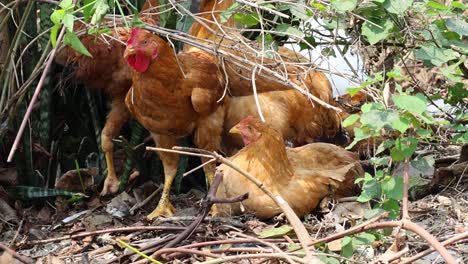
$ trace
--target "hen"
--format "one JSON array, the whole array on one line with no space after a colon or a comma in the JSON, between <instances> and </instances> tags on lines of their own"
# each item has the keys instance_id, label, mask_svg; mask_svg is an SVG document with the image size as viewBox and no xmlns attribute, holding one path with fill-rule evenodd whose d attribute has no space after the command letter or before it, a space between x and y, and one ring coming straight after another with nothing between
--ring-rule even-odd
<instances>
[{"instance_id":1,"label":"hen","mask_svg":"<svg viewBox=\"0 0 468 264\"><path fill-rule=\"evenodd\" d=\"M164 41L155 35L141 29L135 28L131 32L124 55L129 65L133 68L132 77L133 84L126 97L125 103L131 113L151 134L158 147L171 148L177 144L178 138L194 133L193 143L202 149L219 150L224 117L224 105L222 101L218 104L217 100L221 98L223 93L222 75L216 66L206 54L197 52L187 52L176 55L174 50ZM169 197L170 188L176 173L179 158L178 154L161 152L159 154L163 164L165 176L164 186L161 198L157 207L147 218L152 219L159 216L168 216L173 214L174 208L170 202ZM211 182L214 172L214 166L205 168L209 180Z\"/></svg>"},{"instance_id":2,"label":"hen","mask_svg":"<svg viewBox=\"0 0 468 264\"><path fill-rule=\"evenodd\" d=\"M224 63L228 81L228 88L231 95L236 96L251 95L253 90L252 83L252 73L255 69L244 61L253 62L283 74L288 77L290 81L306 90L323 89L328 89L329 87L324 88L320 86L321 81L315 79L316 77L323 78L323 76L317 75L317 71L311 70L310 61L300 54L290 49L283 47L278 47L278 54L267 53L262 53L263 47L251 47L246 45L251 41L246 39L239 33L232 16L222 25L220 17L222 12L225 11L236 2L232 0L203 0L200 6L200 10L199 14L189 30L189 33L203 42L203 40L214 41L217 48L228 52L240 58L235 64L231 58L224 61L219 61L218 63ZM291 86L278 82L278 78L269 74L263 73L260 75L256 76L256 90L259 92L292 89ZM184 50L188 51L193 50L200 50L195 47L185 46ZM306 65L304 68L293 64L294 63ZM268 58L275 55L275 59ZM252 45L259 45L254 43L249 43Z\"/></svg>"},{"instance_id":3,"label":"hen","mask_svg":"<svg viewBox=\"0 0 468 264\"><path fill-rule=\"evenodd\" d=\"M258 93L258 104L266 123L279 132L285 140L291 142L294 146L298 146L323 140L335 135L339 135L337 131L340 131L340 121L335 112L313 103L310 100L295 89ZM242 138L237 134L228 133L228 130L247 116L252 115L259 118L259 114L255 100L255 96L247 96L233 97L229 100L225 118L222 149L228 156L232 155L243 147ZM333 100L329 81L322 73L316 72L314 78L316 80L315 85L324 89L311 89L311 93L322 100L329 102Z\"/></svg>"},{"instance_id":4,"label":"hen","mask_svg":"<svg viewBox=\"0 0 468 264\"><path fill-rule=\"evenodd\" d=\"M334 145L323 143L315 143L296 148L286 148L282 136L270 126L263 123L250 116L231 129L231 133L240 133L246 146L235 155L231 157L230 161L251 174L263 183L265 187L275 194L281 195L288 203L298 216L302 216L314 209L322 198L331 192L337 196L351 195L355 190L354 179L364 174L355 154ZM225 165L220 165L218 169L224 172L224 177L216 196L220 198L233 197L249 191L249 198L241 203L247 211L255 212L256 216L263 219L272 217L281 212L280 208L254 184L233 169ZM216 204L213 209L214 215L233 215L242 213L240 203L234 204Z\"/></svg>"},{"instance_id":5,"label":"hen","mask_svg":"<svg viewBox=\"0 0 468 264\"><path fill-rule=\"evenodd\" d=\"M125 42L128 38L128 33L126 27L114 27L111 31L109 40L102 35L97 38L93 35L83 35L80 40L93 57L92 58L85 56L69 47L66 47L57 54L56 62L63 65L73 65L73 73L75 78L85 83L90 87L96 89L101 89L111 97L111 107L104 127L101 133L101 146L106 158L107 168L107 175L101 195L106 195L110 193L118 192L119 182L115 172L113 158L113 146L112 139L118 136L123 125L127 122L130 117L125 105L124 99L131 86L131 72L122 56L125 49ZM159 16L153 12L155 11L147 12L159 5L159 0L148 0L142 8L142 20L150 24L155 24ZM83 24L75 22L75 30L86 29Z\"/></svg>"},{"instance_id":6,"label":"hen","mask_svg":"<svg viewBox=\"0 0 468 264\"><path fill-rule=\"evenodd\" d=\"M257 105L254 97L250 95L255 88L258 92L259 107L262 111L266 121L276 129L281 132L284 138L293 142L298 145L314 142L318 140L332 139L341 135L341 120L339 115L333 110L316 103L290 86L277 82L277 78L269 74L262 76L256 76L255 87L252 82L252 67L242 62L235 64L228 58L227 60L217 62L226 69L227 88L233 97L227 111L225 127L226 131L248 115L254 115L258 117ZM198 38L214 41L219 48L229 52L247 61L254 62L283 73L288 76L288 80L301 87L325 103L333 105L332 90L330 83L326 76L321 72L293 65L299 63L303 65L312 64L306 58L290 49L279 46L277 59L273 60L252 52L240 43L248 41L236 30L232 16L224 25L220 25L220 13L230 8L235 1L229 0L220 1L214 0L202 0L198 18L190 28L190 34ZM225 134L223 141L223 146L226 153L231 154L242 147L242 140L236 135ZM185 50L189 51L198 50L197 48L186 46ZM231 39L242 39L236 42Z\"/></svg>"}]
</instances>

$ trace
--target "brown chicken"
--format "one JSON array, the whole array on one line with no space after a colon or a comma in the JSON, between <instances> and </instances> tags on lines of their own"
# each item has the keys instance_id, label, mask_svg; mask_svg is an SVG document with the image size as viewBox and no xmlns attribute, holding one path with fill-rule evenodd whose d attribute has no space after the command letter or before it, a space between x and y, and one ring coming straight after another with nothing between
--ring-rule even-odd
<instances>
[{"instance_id":1,"label":"brown chicken","mask_svg":"<svg viewBox=\"0 0 468 264\"><path fill-rule=\"evenodd\" d=\"M231 0L203 0L201 4L199 13L188 33L202 41L205 40L214 41L217 48L235 55L241 59L234 63L232 58L217 63L224 63L228 81L228 88L231 95L236 96L251 95L253 90L252 83L252 78L253 67L243 61L255 62L256 64L261 65L287 76L290 81L304 89L312 91L316 89L329 89L329 87L322 88L320 84L324 83L320 80L314 78L326 78L322 75L318 75L309 65L302 67L295 65L290 65L295 63L310 64L310 61L300 54L290 49L280 46L274 60L265 55L255 51L262 51L261 46L255 47L254 43L244 38L239 32L232 17L224 24L220 23L220 14L232 6L235 1ZM257 92L271 91L292 89L292 86L280 83L276 77L266 73L257 74L255 83ZM193 50L200 50L195 47L185 46L184 50L188 51ZM249 47L244 43L250 43L254 48Z\"/></svg>"},{"instance_id":2,"label":"brown chicken","mask_svg":"<svg viewBox=\"0 0 468 264\"><path fill-rule=\"evenodd\" d=\"M266 123L279 132L280 132L283 138L291 143L295 146L300 146L326 139L340 131L340 121L335 112L313 104L310 100L295 89L258 93L258 102ZM255 96L247 96L233 97L229 100L225 118L222 149L229 157L243 147L241 135L228 133L229 129L239 122L247 116L251 115L259 118L259 114L255 100ZM318 87L325 88L311 90L312 94L325 101L333 101L330 84L327 78L322 73L316 72L314 78Z\"/></svg>"},{"instance_id":3,"label":"brown chicken","mask_svg":"<svg viewBox=\"0 0 468 264\"><path fill-rule=\"evenodd\" d=\"M363 175L363 170L355 154L347 151L335 145L323 143L315 143L296 148L287 148L280 133L271 127L250 116L231 129L231 133L240 133L246 146L235 155L231 157L230 161L251 174L264 184L267 189L285 199L298 216L302 216L314 209L322 198L329 194L336 196L352 195L358 189L353 180ZM281 212L279 207L253 183L233 169L225 165L221 165L217 168L225 173L216 197L223 198L237 196L249 191L249 198L241 203L247 211L254 212L256 216L263 219L272 217ZM233 204L216 204L213 208L214 215L234 215L242 213L240 203Z\"/></svg>"},{"instance_id":4,"label":"brown chicken","mask_svg":"<svg viewBox=\"0 0 468 264\"><path fill-rule=\"evenodd\" d=\"M284 139L291 141L297 146L321 140L333 139L341 134L341 120L339 115L333 110L316 103L292 87L276 82L277 78L267 74L266 76L256 76L255 88L258 92L259 104L266 121L283 134ZM290 81L303 88L322 101L331 105L334 103L332 96L332 89L329 81L323 73L294 65L290 63L310 63L305 57L285 47L279 47L278 53L282 56L281 60L290 64L283 65L276 60L269 59L250 52L248 48L223 36L228 35L236 39L243 39L243 43L248 41L237 32L232 16L224 25L220 26L220 13L233 5L234 1L230 0L219 1L215 0L202 0L198 20L194 22L190 30L190 34L198 38L214 41L220 49L227 51L246 60L264 65L271 69L286 73ZM226 131L248 115L259 116L255 99L251 94L253 90L251 70L247 70L227 59L225 65L229 94L234 97L230 101L226 116L223 149L230 156L243 146L240 136L230 134ZM197 48L186 46L185 50L189 51L198 50ZM240 63L248 69L253 69L248 64ZM218 61L218 65L224 62Z\"/></svg>"},{"instance_id":5,"label":"brown chicken","mask_svg":"<svg viewBox=\"0 0 468 264\"><path fill-rule=\"evenodd\" d=\"M56 62L63 65L72 65L74 68L74 78L85 83L90 87L96 89L101 89L111 97L111 107L104 127L101 133L101 146L106 158L107 168L107 176L101 194L102 195L118 192L119 182L115 172L113 158L113 146L112 139L118 136L123 125L129 120L130 116L124 102L125 97L131 86L131 72L126 62L123 58L123 54L125 49L125 42L128 38L128 30L124 27L113 27L109 39L101 35L97 39L95 35L83 35L80 40L93 57L88 57L76 51L69 47L66 47L57 54ZM148 0L143 7L141 19L145 22L151 24L155 24L159 20L158 16L153 9L159 5L159 0ZM78 30L86 28L83 24L76 22L74 28Z\"/></svg>"},{"instance_id":6,"label":"brown chicken","mask_svg":"<svg viewBox=\"0 0 468 264\"><path fill-rule=\"evenodd\" d=\"M198 147L209 150L219 150L224 117L224 108L223 101L217 102L222 96L223 92L222 75L217 67L205 53L196 52L187 52L176 55L174 50L162 39L144 30L135 28L131 33L124 56L128 64L133 68L132 77L133 84L126 97L126 104L130 112L143 126L149 130L157 146L165 148L171 148L176 145L179 138L194 133L193 140ZM170 189L177 170L179 155L170 153L160 152L160 157L163 163L165 176L164 186L161 198L157 207L147 218L152 219L159 216L169 216L173 214L174 208L170 202L169 197ZM214 171L214 166L204 168L208 178L211 183Z\"/></svg>"}]
</instances>

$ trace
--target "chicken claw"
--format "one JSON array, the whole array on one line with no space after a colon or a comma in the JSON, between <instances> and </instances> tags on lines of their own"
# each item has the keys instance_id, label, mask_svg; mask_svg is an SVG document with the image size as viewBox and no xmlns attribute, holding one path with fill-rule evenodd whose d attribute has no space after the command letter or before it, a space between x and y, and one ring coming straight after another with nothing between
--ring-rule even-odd
<instances>
[{"instance_id":1,"label":"chicken claw","mask_svg":"<svg viewBox=\"0 0 468 264\"><path fill-rule=\"evenodd\" d=\"M119 180L116 175L114 169L114 165L113 161L112 152L106 152L105 155L108 168L107 176L104 182L103 190L99 195L104 196L118 192L119 188Z\"/></svg>"},{"instance_id":2,"label":"chicken claw","mask_svg":"<svg viewBox=\"0 0 468 264\"><path fill-rule=\"evenodd\" d=\"M99 194L102 196L104 196L118 192L119 188L119 180L115 177L109 177L109 175L108 175L105 180L102 192Z\"/></svg>"},{"instance_id":3,"label":"chicken claw","mask_svg":"<svg viewBox=\"0 0 468 264\"><path fill-rule=\"evenodd\" d=\"M168 217L172 216L175 212L176 210L172 204L171 203L169 199L166 199L163 197L162 196L157 207L154 211L150 213L147 217L148 220L152 220L158 217Z\"/></svg>"}]
</instances>

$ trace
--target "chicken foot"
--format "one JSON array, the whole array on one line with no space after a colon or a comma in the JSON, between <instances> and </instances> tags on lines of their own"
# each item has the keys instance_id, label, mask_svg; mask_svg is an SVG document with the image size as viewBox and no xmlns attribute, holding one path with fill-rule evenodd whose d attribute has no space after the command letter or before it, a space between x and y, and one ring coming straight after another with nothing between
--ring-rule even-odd
<instances>
[{"instance_id":1,"label":"chicken foot","mask_svg":"<svg viewBox=\"0 0 468 264\"><path fill-rule=\"evenodd\" d=\"M119 188L119 180L116 175L115 170L113 156L113 144L112 139L118 136L122 127L130 119L130 115L122 98L113 98L111 105L111 109L109 113L104 127L101 133L101 146L105 156L107 168L107 174L101 194L103 196L117 192Z\"/></svg>"},{"instance_id":2,"label":"chicken foot","mask_svg":"<svg viewBox=\"0 0 468 264\"><path fill-rule=\"evenodd\" d=\"M152 220L158 217L170 217L175 213L175 209L170 200L170 192L175 176L176 176L179 159L179 155L174 153L158 152L158 154L163 164L164 170L164 184L162 193L159 202L157 206L147 217L147 219ZM171 149L177 144L177 139L174 137L163 135L152 134L151 135L155 142L157 147Z\"/></svg>"}]
</instances>

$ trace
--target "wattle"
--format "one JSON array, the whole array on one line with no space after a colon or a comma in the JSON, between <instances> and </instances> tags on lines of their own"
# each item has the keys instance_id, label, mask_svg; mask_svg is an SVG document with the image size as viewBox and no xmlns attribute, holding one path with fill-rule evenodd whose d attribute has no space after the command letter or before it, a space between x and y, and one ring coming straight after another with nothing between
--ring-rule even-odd
<instances>
[{"instance_id":1,"label":"wattle","mask_svg":"<svg viewBox=\"0 0 468 264\"><path fill-rule=\"evenodd\" d=\"M137 52L136 54L128 57L127 59L127 63L133 68L137 71L142 73L146 71L148 68L150 64L151 60L152 59L148 57L143 55L144 54L140 54Z\"/></svg>"}]
</instances>

